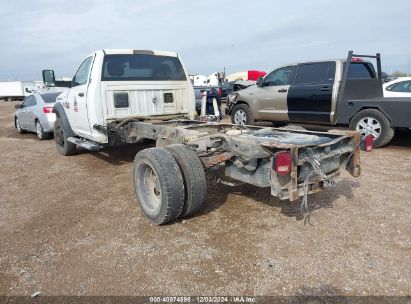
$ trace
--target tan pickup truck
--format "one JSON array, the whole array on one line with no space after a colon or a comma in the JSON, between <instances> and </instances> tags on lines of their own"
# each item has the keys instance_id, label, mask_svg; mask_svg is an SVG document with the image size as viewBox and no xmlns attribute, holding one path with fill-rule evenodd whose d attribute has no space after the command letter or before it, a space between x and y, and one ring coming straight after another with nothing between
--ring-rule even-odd
<instances>
[{"instance_id":1,"label":"tan pickup truck","mask_svg":"<svg viewBox=\"0 0 411 304\"><path fill-rule=\"evenodd\" d=\"M274 70L258 80L256 85L232 94L228 98L226 114L231 115L232 123L239 124L253 125L256 121L271 121L277 123L287 122L338 125L346 125L364 135L371 134L374 138L375 146L379 147L388 143L393 137L395 128L411 128L411 98L396 97L388 98L383 98L380 55L357 55L350 51L346 59L314 61L292 64L280 67ZM371 62L365 61L362 58L371 58L376 60L377 66L377 72Z\"/></svg>"}]
</instances>

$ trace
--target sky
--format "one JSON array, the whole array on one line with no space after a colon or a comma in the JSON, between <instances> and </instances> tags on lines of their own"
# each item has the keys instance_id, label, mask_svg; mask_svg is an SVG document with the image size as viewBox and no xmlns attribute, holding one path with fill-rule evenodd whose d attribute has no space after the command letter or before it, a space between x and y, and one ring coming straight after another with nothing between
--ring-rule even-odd
<instances>
[{"instance_id":1,"label":"sky","mask_svg":"<svg viewBox=\"0 0 411 304\"><path fill-rule=\"evenodd\" d=\"M315 59L344 58L351 49L358 53L369 54L382 53L383 71L390 73L396 71L411 72L411 24L410 20L411 0L363 0L332 0L245 1L183 0L92 0L88 1L66 0L29 0L11 1L1 0L0 11L0 80L40 80L42 69L54 69L56 76L73 76L82 60L89 54L98 49L121 48L166 50L178 52L190 74L208 74L226 69L227 74L251 69L270 70L277 66L289 63Z\"/></svg>"}]
</instances>

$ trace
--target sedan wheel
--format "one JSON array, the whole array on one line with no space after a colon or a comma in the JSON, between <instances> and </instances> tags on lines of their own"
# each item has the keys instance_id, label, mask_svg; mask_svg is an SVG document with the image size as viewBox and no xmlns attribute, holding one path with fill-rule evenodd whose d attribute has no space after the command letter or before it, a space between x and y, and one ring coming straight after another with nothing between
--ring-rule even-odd
<instances>
[{"instance_id":1,"label":"sedan wheel","mask_svg":"<svg viewBox=\"0 0 411 304\"><path fill-rule=\"evenodd\" d=\"M18 118L16 118L15 125L16 123L16 128L18 132L18 133L22 134L26 132L22 129Z\"/></svg>"},{"instance_id":2,"label":"sedan wheel","mask_svg":"<svg viewBox=\"0 0 411 304\"><path fill-rule=\"evenodd\" d=\"M42 127L41 126L39 122L36 122L36 132L39 139L42 139L43 133Z\"/></svg>"},{"instance_id":3,"label":"sedan wheel","mask_svg":"<svg viewBox=\"0 0 411 304\"><path fill-rule=\"evenodd\" d=\"M49 134L44 132L44 131L39 121L36 121L36 125L35 123L36 129L36 133L38 137L40 140L44 140L49 138Z\"/></svg>"}]
</instances>

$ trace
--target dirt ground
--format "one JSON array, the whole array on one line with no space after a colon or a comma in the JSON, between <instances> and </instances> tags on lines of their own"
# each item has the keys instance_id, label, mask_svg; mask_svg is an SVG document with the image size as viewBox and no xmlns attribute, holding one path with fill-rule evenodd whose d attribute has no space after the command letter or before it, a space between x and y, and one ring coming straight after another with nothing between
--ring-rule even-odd
<instances>
[{"instance_id":1,"label":"dirt ground","mask_svg":"<svg viewBox=\"0 0 411 304\"><path fill-rule=\"evenodd\" d=\"M81 151L78 155L67 157L59 155L52 140L40 142L34 134L18 135L14 128L14 103L0 103L0 295L29 295L38 290L44 295L294 295L314 294L335 295L411 295L411 133L398 133L390 146L362 154L362 177L355 179L344 173L344 178L336 187L309 197L312 225L304 225L299 209L300 201L292 203L271 197L269 190L248 186L234 187L210 185L204 208L199 216L158 228L147 221L138 207L133 192L131 173L134 155L148 145L135 145L106 150L100 153Z\"/></svg>"}]
</instances>

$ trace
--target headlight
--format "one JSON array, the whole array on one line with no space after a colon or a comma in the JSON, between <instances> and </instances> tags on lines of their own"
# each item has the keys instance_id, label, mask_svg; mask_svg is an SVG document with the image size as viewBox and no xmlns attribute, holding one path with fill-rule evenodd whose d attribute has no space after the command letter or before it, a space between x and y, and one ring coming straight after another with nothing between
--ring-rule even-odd
<instances>
[{"instance_id":1,"label":"headlight","mask_svg":"<svg viewBox=\"0 0 411 304\"><path fill-rule=\"evenodd\" d=\"M230 95L229 93L227 100L228 98L228 102L232 103L236 102L236 101L238 97L238 93L231 93Z\"/></svg>"}]
</instances>

